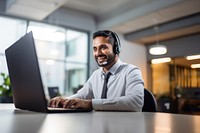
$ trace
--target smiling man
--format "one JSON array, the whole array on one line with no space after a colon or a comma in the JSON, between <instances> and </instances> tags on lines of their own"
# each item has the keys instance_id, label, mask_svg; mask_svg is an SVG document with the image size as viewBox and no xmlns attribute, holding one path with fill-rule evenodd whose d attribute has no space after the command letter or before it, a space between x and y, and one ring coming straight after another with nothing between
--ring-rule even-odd
<instances>
[{"instance_id":1,"label":"smiling man","mask_svg":"<svg viewBox=\"0 0 200 133\"><path fill-rule=\"evenodd\" d=\"M92 109L96 110L125 111L142 111L144 96L144 85L140 69L133 65L122 62L119 58L119 54L121 50L121 46L119 38L116 33L108 30L101 30L93 33L93 54L95 59L97 63L100 67L98 70L94 71L92 75L80 90L75 94L69 97L64 98L58 97L51 99L49 105L51 107L74 108Z\"/></svg>"}]
</instances>

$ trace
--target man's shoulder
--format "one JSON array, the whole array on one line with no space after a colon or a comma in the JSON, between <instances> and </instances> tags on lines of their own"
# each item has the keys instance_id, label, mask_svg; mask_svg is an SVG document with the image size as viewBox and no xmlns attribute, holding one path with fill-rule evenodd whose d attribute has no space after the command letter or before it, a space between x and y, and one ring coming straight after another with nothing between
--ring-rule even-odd
<instances>
[{"instance_id":1,"label":"man's shoulder","mask_svg":"<svg viewBox=\"0 0 200 133\"><path fill-rule=\"evenodd\" d=\"M118 71L121 75L123 73L125 75L132 73L136 73L140 72L140 70L138 66L131 64L126 63L122 63L120 69L119 67Z\"/></svg>"},{"instance_id":2,"label":"man's shoulder","mask_svg":"<svg viewBox=\"0 0 200 133\"><path fill-rule=\"evenodd\" d=\"M120 71L119 70L119 74L122 74L127 77L133 77L135 75L141 75L141 71L139 67L138 66L126 63L124 63Z\"/></svg>"},{"instance_id":3,"label":"man's shoulder","mask_svg":"<svg viewBox=\"0 0 200 133\"><path fill-rule=\"evenodd\" d=\"M139 67L135 65L126 63L122 63L121 65L123 69L131 70L135 69L139 69Z\"/></svg>"}]
</instances>

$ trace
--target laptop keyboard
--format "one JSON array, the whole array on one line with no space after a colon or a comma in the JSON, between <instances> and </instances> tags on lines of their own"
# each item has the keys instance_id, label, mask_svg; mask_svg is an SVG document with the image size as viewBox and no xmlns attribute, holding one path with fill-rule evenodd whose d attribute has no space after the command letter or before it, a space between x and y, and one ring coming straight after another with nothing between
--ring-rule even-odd
<instances>
[{"instance_id":1,"label":"laptop keyboard","mask_svg":"<svg viewBox=\"0 0 200 133\"><path fill-rule=\"evenodd\" d=\"M50 110L74 110L76 109L64 108L59 108L47 107L49 111Z\"/></svg>"}]
</instances>

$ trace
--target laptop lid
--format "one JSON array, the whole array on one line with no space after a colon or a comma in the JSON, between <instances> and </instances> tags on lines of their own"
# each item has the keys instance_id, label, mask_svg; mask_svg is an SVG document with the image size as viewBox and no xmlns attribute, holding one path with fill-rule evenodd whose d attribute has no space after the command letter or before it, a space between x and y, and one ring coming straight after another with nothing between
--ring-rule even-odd
<instances>
[{"instance_id":1,"label":"laptop lid","mask_svg":"<svg viewBox=\"0 0 200 133\"><path fill-rule=\"evenodd\" d=\"M43 88L42 79L41 80L39 65L35 46L32 32L29 32L11 46L5 50L6 58L11 84L11 85L15 107L21 109L34 111L41 112L47 112L47 103L44 92Z\"/></svg>"}]
</instances>

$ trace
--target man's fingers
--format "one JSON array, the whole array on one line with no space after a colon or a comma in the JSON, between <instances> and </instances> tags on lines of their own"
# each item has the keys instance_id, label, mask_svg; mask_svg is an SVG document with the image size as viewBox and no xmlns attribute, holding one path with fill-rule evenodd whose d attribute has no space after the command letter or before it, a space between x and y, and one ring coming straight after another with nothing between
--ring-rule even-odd
<instances>
[{"instance_id":1,"label":"man's fingers","mask_svg":"<svg viewBox=\"0 0 200 133\"><path fill-rule=\"evenodd\" d=\"M51 99L49 103L49 107L53 107L55 102L55 98L54 98L52 99Z\"/></svg>"},{"instance_id":2,"label":"man's fingers","mask_svg":"<svg viewBox=\"0 0 200 133\"><path fill-rule=\"evenodd\" d=\"M61 107L62 107L62 98L58 98L55 103L55 107L58 107L56 108Z\"/></svg>"},{"instance_id":3,"label":"man's fingers","mask_svg":"<svg viewBox=\"0 0 200 133\"><path fill-rule=\"evenodd\" d=\"M53 108L58 107L63 107L63 105L64 101L66 100L60 97L56 97L52 99L51 99L49 103L50 108L51 107L55 107Z\"/></svg>"},{"instance_id":4,"label":"man's fingers","mask_svg":"<svg viewBox=\"0 0 200 133\"><path fill-rule=\"evenodd\" d=\"M54 107L69 108L75 109L79 108L92 109L92 101L90 100L86 100L75 98L77 99L66 99L59 97L55 97L57 98L53 98L50 102L49 105L50 107Z\"/></svg>"},{"instance_id":5,"label":"man's fingers","mask_svg":"<svg viewBox=\"0 0 200 133\"><path fill-rule=\"evenodd\" d=\"M63 107L66 108L75 108L75 107L77 103L77 99L69 99L63 103Z\"/></svg>"}]
</instances>

